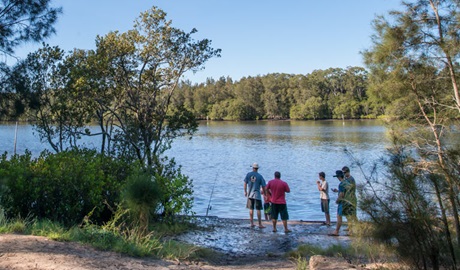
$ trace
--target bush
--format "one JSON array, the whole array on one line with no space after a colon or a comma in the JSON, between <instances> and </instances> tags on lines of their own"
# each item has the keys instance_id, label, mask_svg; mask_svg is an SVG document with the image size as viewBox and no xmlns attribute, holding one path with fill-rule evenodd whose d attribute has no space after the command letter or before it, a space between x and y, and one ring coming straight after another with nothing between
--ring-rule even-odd
<instances>
[{"instance_id":1,"label":"bush","mask_svg":"<svg viewBox=\"0 0 460 270\"><path fill-rule=\"evenodd\" d=\"M170 218L175 215L180 214L188 215L190 214L194 214L191 210L193 203L193 187L192 180L181 173L181 168L176 166L174 159L170 160L164 157L162 164L156 169L155 176L155 181L159 186L162 193L162 197L160 203L160 209L162 217Z\"/></svg>"},{"instance_id":2,"label":"bush","mask_svg":"<svg viewBox=\"0 0 460 270\"><path fill-rule=\"evenodd\" d=\"M159 202L162 196L159 186L150 174L143 172L137 172L128 177L127 183L123 190L123 199L132 213L136 216L139 224L141 233L146 235L147 231L151 212L155 212L158 208Z\"/></svg>"},{"instance_id":3,"label":"bush","mask_svg":"<svg viewBox=\"0 0 460 270\"><path fill-rule=\"evenodd\" d=\"M119 191L127 176L130 172L129 166L122 162L101 155L91 150L72 150L54 154L44 151L39 157L34 159L29 151L24 155L15 155L8 160L6 152L1 158L0 163L0 203L4 209L7 217L29 216L41 219L48 219L59 222L67 226L78 224L91 212L93 221L100 223L109 220L111 216L111 212L107 210L107 206L115 206L119 200Z\"/></svg>"}]
</instances>

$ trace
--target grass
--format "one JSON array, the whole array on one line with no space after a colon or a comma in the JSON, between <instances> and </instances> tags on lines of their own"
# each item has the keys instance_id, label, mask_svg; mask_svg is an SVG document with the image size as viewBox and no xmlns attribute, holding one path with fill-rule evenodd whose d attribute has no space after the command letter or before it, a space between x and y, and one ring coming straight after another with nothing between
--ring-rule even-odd
<instances>
[{"instance_id":1,"label":"grass","mask_svg":"<svg viewBox=\"0 0 460 270\"><path fill-rule=\"evenodd\" d=\"M362 222L354 225L354 231L359 233L353 233L352 244L346 246L338 245L334 245L324 249L314 245L301 245L295 250L287 253L287 256L296 261L298 270L308 269L307 265L310 258L315 255L320 255L330 257L342 258L355 265L364 265L369 264L380 265L377 269L396 269L401 268L404 264L396 263L396 268L390 266L396 262L400 262L400 258L396 257L396 252L388 246L374 241L369 237L367 237L372 229L372 224Z\"/></svg>"},{"instance_id":2,"label":"grass","mask_svg":"<svg viewBox=\"0 0 460 270\"><path fill-rule=\"evenodd\" d=\"M155 231L144 236L135 229L127 230L116 230L111 227L98 226L89 224L82 227L73 227L69 229L64 227L57 223L47 220L32 220L19 218L15 219L7 220L2 212L0 212L0 233L9 233L28 234L46 237L58 241L68 241L88 244L99 250L112 251L136 257L153 257L163 259L171 259L182 260L187 259L192 260L207 259L207 255L211 259L216 256L211 251L191 245L169 240L164 240L161 236L168 235L172 235L178 232L182 232L189 228L187 224L154 224Z\"/></svg>"}]
</instances>

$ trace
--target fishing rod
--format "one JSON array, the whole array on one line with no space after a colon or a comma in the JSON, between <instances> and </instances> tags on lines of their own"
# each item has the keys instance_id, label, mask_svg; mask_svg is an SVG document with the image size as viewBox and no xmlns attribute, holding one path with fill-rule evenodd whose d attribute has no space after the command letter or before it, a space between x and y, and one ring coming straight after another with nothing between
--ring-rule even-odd
<instances>
[{"instance_id":1,"label":"fishing rod","mask_svg":"<svg viewBox=\"0 0 460 270\"><path fill-rule=\"evenodd\" d=\"M218 174L216 174L216 175L212 189L208 205L206 213L206 218L208 215L208 211L211 210L212 206L211 207L211 202L215 186L217 179Z\"/></svg>"}]
</instances>

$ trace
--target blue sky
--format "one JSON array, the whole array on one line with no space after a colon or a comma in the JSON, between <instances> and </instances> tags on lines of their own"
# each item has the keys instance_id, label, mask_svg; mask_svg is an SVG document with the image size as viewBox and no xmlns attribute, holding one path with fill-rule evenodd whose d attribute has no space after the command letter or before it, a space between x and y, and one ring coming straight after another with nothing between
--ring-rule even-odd
<instances>
[{"instance_id":1,"label":"blue sky","mask_svg":"<svg viewBox=\"0 0 460 270\"><path fill-rule=\"evenodd\" d=\"M382 15L393 9L400 9L400 0L275 0L130 0L54 0L53 5L63 7L63 12L56 26L57 34L45 41L52 46L57 45L67 51L77 48L82 49L95 49L95 37L116 30L123 32L132 28L133 22L142 12L156 6L164 10L174 26L188 32L194 27L199 31L194 35L195 39L209 38L212 42L212 47L222 49L222 56L206 62L205 69L195 74L186 74L186 78L195 83L205 82L207 77L216 79L229 76L234 80L239 80L243 77L263 75L271 73L307 74L315 70L334 67L343 68L350 66L363 66L361 52L370 47L372 30L371 22L376 15ZM35 51L40 45L25 45L16 50L18 56L25 57L28 52Z\"/></svg>"}]
</instances>

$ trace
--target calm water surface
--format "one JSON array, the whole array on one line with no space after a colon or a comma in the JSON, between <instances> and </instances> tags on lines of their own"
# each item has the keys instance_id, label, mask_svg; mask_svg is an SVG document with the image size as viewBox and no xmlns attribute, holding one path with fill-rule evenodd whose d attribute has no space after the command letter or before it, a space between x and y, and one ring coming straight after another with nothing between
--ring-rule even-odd
<instances>
[{"instance_id":1,"label":"calm water surface","mask_svg":"<svg viewBox=\"0 0 460 270\"><path fill-rule=\"evenodd\" d=\"M365 180L344 151L345 148L351 150L358 159L365 162L364 166L370 167L375 160L382 156L384 150L388 145L385 128L379 121L277 121L231 122L201 122L198 131L191 140L184 138L177 139L165 155L176 158L176 163L182 165L182 172L193 179L195 200L193 210L199 215L205 215L209 204L212 205L208 215L236 218L248 218L248 212L245 208L246 200L243 189L243 180L253 162L257 162L261 167L259 171L267 181L272 179L275 171L281 171L281 178L290 184L291 192L286 197L291 220L324 220L324 214L320 211L319 194L316 185L318 172L324 171L330 187L337 187L339 181L332 176L336 170L345 166L351 166L352 174L359 183ZM33 134L33 128L29 125L19 125L17 137L17 153L24 153L26 148L37 154L46 147ZM13 153L14 143L15 125L0 125L0 152ZM331 203L331 216L335 221L336 205ZM87 146L98 146L97 141L85 141ZM331 202L335 201L336 195L331 192Z\"/></svg>"}]
</instances>

